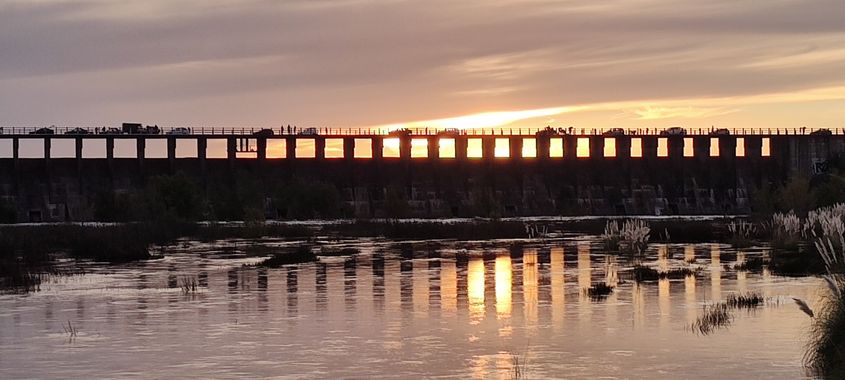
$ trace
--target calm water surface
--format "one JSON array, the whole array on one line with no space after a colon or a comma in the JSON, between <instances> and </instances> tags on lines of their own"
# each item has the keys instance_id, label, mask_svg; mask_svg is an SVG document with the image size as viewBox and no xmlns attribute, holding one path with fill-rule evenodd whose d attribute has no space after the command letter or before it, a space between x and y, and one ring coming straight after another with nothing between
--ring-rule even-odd
<instances>
[{"instance_id":1,"label":"calm water surface","mask_svg":"<svg viewBox=\"0 0 845 380\"><path fill-rule=\"evenodd\" d=\"M302 378L511 378L515 356L523 364L524 378L714 378L729 379L806 377L800 363L809 319L792 304L791 296L816 304L820 282L813 278L789 278L763 273L736 272L731 267L749 256L765 254L763 248L739 252L717 244L651 245L642 264L661 269L689 267L701 269L696 277L639 284L631 281L632 259L604 254L595 238L574 237L543 242L508 240L477 242L399 242L379 240L334 241L330 244L360 248L356 256L321 258L320 262L275 269L243 268L261 259L242 253L255 242L235 241L215 243L184 242L177 248L168 249L164 259L123 266L85 265L85 275L54 278L36 293L0 295L0 378L60 378L171 377L232 378L255 377ZM738 311L732 326L707 336L694 335L688 328L708 302L748 290L771 297L769 305L750 312ZM581 289L605 280L617 289L605 300L590 300ZM186 294L179 286L194 279L201 285L197 292ZM287 249L298 242L264 241L266 245ZM72 338L63 330L68 322L79 332Z\"/></svg>"}]
</instances>

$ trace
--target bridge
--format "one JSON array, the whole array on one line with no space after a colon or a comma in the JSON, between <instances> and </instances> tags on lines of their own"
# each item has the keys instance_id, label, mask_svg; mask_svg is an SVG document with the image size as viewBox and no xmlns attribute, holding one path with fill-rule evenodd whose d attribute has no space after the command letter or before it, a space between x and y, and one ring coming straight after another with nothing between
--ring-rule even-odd
<instances>
[{"instance_id":1,"label":"bridge","mask_svg":"<svg viewBox=\"0 0 845 380\"><path fill-rule=\"evenodd\" d=\"M511 128L451 130L421 128L393 130L370 128L257 128L169 127L155 133L121 133L118 129L69 127L49 128L25 127L5 127L0 130L0 157L17 159L26 158L107 158L165 159L192 158L201 160L250 158L265 159L400 159L417 158L440 159L545 159L687 157L767 157L788 151L801 151L801 146L783 147L789 141L822 149L843 139L845 129L717 129L631 129ZM55 154L54 145L59 145L59 155ZM21 143L25 145L22 154Z\"/></svg>"},{"instance_id":2,"label":"bridge","mask_svg":"<svg viewBox=\"0 0 845 380\"><path fill-rule=\"evenodd\" d=\"M286 210L273 209L269 200L281 184L324 184L336 189L346 217L392 217L398 201L404 217L569 215L698 214L739 214L748 213L753 192L784 183L796 175L811 176L826 173L831 162L845 153L844 129L738 129L730 130L690 129L588 130L561 128L463 130L289 129L241 128L162 128L158 134L120 133L72 127L52 128L52 134L35 133L37 128L3 128L0 138L0 199L15 207L19 221L94 220L98 199L104 194L141 192L150 176L179 173L193 179L210 199L221 193L237 192L244 181L263 199L267 218L290 218Z\"/></svg>"}]
</instances>

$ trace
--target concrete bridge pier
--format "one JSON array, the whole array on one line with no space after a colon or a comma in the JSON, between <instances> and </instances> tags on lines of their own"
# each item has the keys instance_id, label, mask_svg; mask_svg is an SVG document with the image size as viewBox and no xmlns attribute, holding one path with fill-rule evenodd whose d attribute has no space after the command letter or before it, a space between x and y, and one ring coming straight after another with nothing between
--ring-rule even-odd
<instances>
[{"instance_id":1,"label":"concrete bridge pier","mask_svg":"<svg viewBox=\"0 0 845 380\"><path fill-rule=\"evenodd\" d=\"M105 142L106 144L106 160L109 177L113 182L115 178L114 173L114 137L107 137Z\"/></svg>"},{"instance_id":2,"label":"concrete bridge pier","mask_svg":"<svg viewBox=\"0 0 845 380\"><path fill-rule=\"evenodd\" d=\"M346 137L342 139L343 143L343 156L345 160L350 161L354 159L355 139L350 137Z\"/></svg>"},{"instance_id":3,"label":"concrete bridge pier","mask_svg":"<svg viewBox=\"0 0 845 380\"><path fill-rule=\"evenodd\" d=\"M492 161L495 157L495 137L488 137L486 136L481 138L482 146L482 156L484 160L488 161Z\"/></svg>"},{"instance_id":4,"label":"concrete bridge pier","mask_svg":"<svg viewBox=\"0 0 845 380\"><path fill-rule=\"evenodd\" d=\"M145 155L146 139L142 137L136 138L136 157L140 173L143 175L144 163L145 159Z\"/></svg>"},{"instance_id":5,"label":"concrete bridge pier","mask_svg":"<svg viewBox=\"0 0 845 380\"><path fill-rule=\"evenodd\" d=\"M589 155L591 159L596 160L603 160L604 156L605 137L601 136L589 136Z\"/></svg>"},{"instance_id":6,"label":"concrete bridge pier","mask_svg":"<svg viewBox=\"0 0 845 380\"><path fill-rule=\"evenodd\" d=\"M744 136L745 157L736 159L742 164L737 167L741 167L743 172L742 177L747 178L746 182L750 182L746 188L757 189L763 184L765 173L767 170L766 166L762 159L762 137L758 136ZM745 194L747 197L751 194Z\"/></svg>"},{"instance_id":7,"label":"concrete bridge pier","mask_svg":"<svg viewBox=\"0 0 845 380\"><path fill-rule=\"evenodd\" d=\"M749 161L759 161L762 156L762 136L744 136L745 156Z\"/></svg>"},{"instance_id":8,"label":"concrete bridge pier","mask_svg":"<svg viewBox=\"0 0 845 380\"><path fill-rule=\"evenodd\" d=\"M684 159L683 155L684 151L684 136L668 136L666 140L668 160L669 174L666 180L667 185L666 196L670 201L670 207L675 208L671 211L678 213L683 206L682 201L686 195L686 181Z\"/></svg>"},{"instance_id":9,"label":"concrete bridge pier","mask_svg":"<svg viewBox=\"0 0 845 380\"><path fill-rule=\"evenodd\" d=\"M550 158L550 137L546 134L539 134L536 136L536 140L537 158L541 161L545 161Z\"/></svg>"},{"instance_id":10,"label":"concrete bridge pier","mask_svg":"<svg viewBox=\"0 0 845 380\"><path fill-rule=\"evenodd\" d=\"M522 153L524 142L524 137L520 136L516 137L509 137L509 158L513 161L519 161L523 159Z\"/></svg>"},{"instance_id":11,"label":"concrete bridge pier","mask_svg":"<svg viewBox=\"0 0 845 380\"><path fill-rule=\"evenodd\" d=\"M667 138L667 145L668 155L673 162L680 162L683 160L684 148L684 136L671 136Z\"/></svg>"},{"instance_id":12,"label":"concrete bridge pier","mask_svg":"<svg viewBox=\"0 0 845 380\"><path fill-rule=\"evenodd\" d=\"M468 140L467 135L455 136L455 154L457 162L465 162L467 158Z\"/></svg>"},{"instance_id":13,"label":"concrete bridge pier","mask_svg":"<svg viewBox=\"0 0 845 380\"><path fill-rule=\"evenodd\" d=\"M176 141L175 137L167 137L167 155L169 167L172 173L175 166L176 152Z\"/></svg>"},{"instance_id":14,"label":"concrete bridge pier","mask_svg":"<svg viewBox=\"0 0 845 380\"><path fill-rule=\"evenodd\" d=\"M16 137L12 139L12 147L13 169L13 174L14 178L13 182L14 190L13 188L14 194L18 195L19 189L19 174L20 170L19 155L19 147L20 143L18 138Z\"/></svg>"},{"instance_id":15,"label":"concrete bridge pier","mask_svg":"<svg viewBox=\"0 0 845 380\"><path fill-rule=\"evenodd\" d=\"M631 152L631 136L619 136L615 138L616 150L616 154L617 160L621 161L627 164L630 162ZM619 160L623 158L625 160Z\"/></svg>"},{"instance_id":16,"label":"concrete bridge pier","mask_svg":"<svg viewBox=\"0 0 845 380\"><path fill-rule=\"evenodd\" d=\"M207 138L203 137L199 137L197 141L197 158L199 163L201 174L203 181L203 188L207 190L208 186L207 185L208 181L207 170Z\"/></svg>"},{"instance_id":17,"label":"concrete bridge pier","mask_svg":"<svg viewBox=\"0 0 845 380\"><path fill-rule=\"evenodd\" d=\"M79 186L80 192L82 187L83 162L83 142L81 137L77 137L74 139L75 151L75 157L77 169L77 177L79 180Z\"/></svg>"},{"instance_id":18,"label":"concrete bridge pier","mask_svg":"<svg viewBox=\"0 0 845 380\"><path fill-rule=\"evenodd\" d=\"M642 157L648 160L653 160L657 157L658 149L658 136L643 136L641 141L642 145Z\"/></svg>"},{"instance_id":19,"label":"concrete bridge pier","mask_svg":"<svg viewBox=\"0 0 845 380\"><path fill-rule=\"evenodd\" d=\"M631 155L631 136L619 136L615 137L616 155L613 165L618 168L620 173L626 174L617 180L618 185L623 197L633 198L632 193ZM627 214L634 213L636 209L630 209L623 200L620 204L615 205L615 214Z\"/></svg>"},{"instance_id":20,"label":"concrete bridge pier","mask_svg":"<svg viewBox=\"0 0 845 380\"><path fill-rule=\"evenodd\" d=\"M577 158L577 140L579 136L575 135L567 135L563 137L563 156L566 161L573 160Z\"/></svg>"},{"instance_id":21,"label":"concrete bridge pier","mask_svg":"<svg viewBox=\"0 0 845 380\"><path fill-rule=\"evenodd\" d=\"M404 134L399 137L399 153L400 159L405 160L409 160L411 157L411 139L410 135Z\"/></svg>"},{"instance_id":22,"label":"concrete bridge pier","mask_svg":"<svg viewBox=\"0 0 845 380\"><path fill-rule=\"evenodd\" d=\"M260 160L265 160L267 157L267 138L265 137L259 137L256 139L257 159Z\"/></svg>"},{"instance_id":23,"label":"concrete bridge pier","mask_svg":"<svg viewBox=\"0 0 845 380\"><path fill-rule=\"evenodd\" d=\"M296 138L294 137L288 137L286 138L285 139L285 158L290 161L294 160L295 159L296 147Z\"/></svg>"},{"instance_id":24,"label":"concrete bridge pier","mask_svg":"<svg viewBox=\"0 0 845 380\"><path fill-rule=\"evenodd\" d=\"M439 138L436 136L429 136L427 139L427 156L430 161L434 161L439 159Z\"/></svg>"},{"instance_id":25,"label":"concrete bridge pier","mask_svg":"<svg viewBox=\"0 0 845 380\"><path fill-rule=\"evenodd\" d=\"M326 141L324 137L318 137L314 139L315 145L315 157L317 160L321 160L325 159L326 155L325 153L326 149Z\"/></svg>"},{"instance_id":26,"label":"concrete bridge pier","mask_svg":"<svg viewBox=\"0 0 845 380\"><path fill-rule=\"evenodd\" d=\"M47 136L44 140L43 148L44 150L44 158L48 164L51 157L51 146L52 138L48 137Z\"/></svg>"},{"instance_id":27,"label":"concrete bridge pier","mask_svg":"<svg viewBox=\"0 0 845 380\"><path fill-rule=\"evenodd\" d=\"M227 143L227 157L231 165L232 162L233 164L237 156L237 139L233 137L229 137L226 139Z\"/></svg>"},{"instance_id":28,"label":"concrete bridge pier","mask_svg":"<svg viewBox=\"0 0 845 380\"><path fill-rule=\"evenodd\" d=\"M383 138L380 136L376 136L371 139L372 159L376 162L380 162L383 158Z\"/></svg>"}]
</instances>

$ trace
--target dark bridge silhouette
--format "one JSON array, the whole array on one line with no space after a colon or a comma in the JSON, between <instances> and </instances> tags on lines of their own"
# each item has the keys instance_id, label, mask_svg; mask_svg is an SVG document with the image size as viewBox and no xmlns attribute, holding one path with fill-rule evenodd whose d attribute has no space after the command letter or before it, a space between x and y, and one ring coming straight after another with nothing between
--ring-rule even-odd
<instances>
[{"instance_id":1,"label":"dark bridge silhouette","mask_svg":"<svg viewBox=\"0 0 845 380\"><path fill-rule=\"evenodd\" d=\"M452 131L418 130L383 131L346 129L276 129L271 132L257 128L162 129L160 134L84 133L55 127L54 134L31 134L35 129L4 128L0 144L0 186L0 196L16 205L19 215L28 215L30 220L92 220L95 194L105 191L130 191L143 188L146 177L179 172L194 178L207 191L216 191L244 177L265 185L267 197L273 183L295 181L333 184L354 217L389 217L390 192L408 205L404 217L557 215L561 214L739 214L749 212L749 194L758 189L787 181L791 176L825 173L831 160L845 152L844 130L761 129L717 130L631 130L521 129ZM268 218L286 218L282 211L266 209ZM54 146L63 145L68 149L61 155L54 154ZM89 147L99 147L99 156L87 154Z\"/></svg>"}]
</instances>

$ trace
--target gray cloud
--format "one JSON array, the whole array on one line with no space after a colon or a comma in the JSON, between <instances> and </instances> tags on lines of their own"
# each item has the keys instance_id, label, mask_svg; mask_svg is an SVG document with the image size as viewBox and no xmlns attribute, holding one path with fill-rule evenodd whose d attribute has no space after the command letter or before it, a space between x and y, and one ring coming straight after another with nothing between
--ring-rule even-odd
<instances>
[{"instance_id":1,"label":"gray cloud","mask_svg":"<svg viewBox=\"0 0 845 380\"><path fill-rule=\"evenodd\" d=\"M13 2L0 5L0 122L18 124L51 122L108 123L130 116L168 123L274 123L282 119L314 124L357 125L433 118L500 109L520 109L624 100L748 95L843 84L845 2L837 1L673 1L639 0L602 2L502 1L434 2L402 1L246 1L241 3L202 1L93 2ZM809 52L829 52L833 56L796 65L757 65L753 64Z\"/></svg>"}]
</instances>

